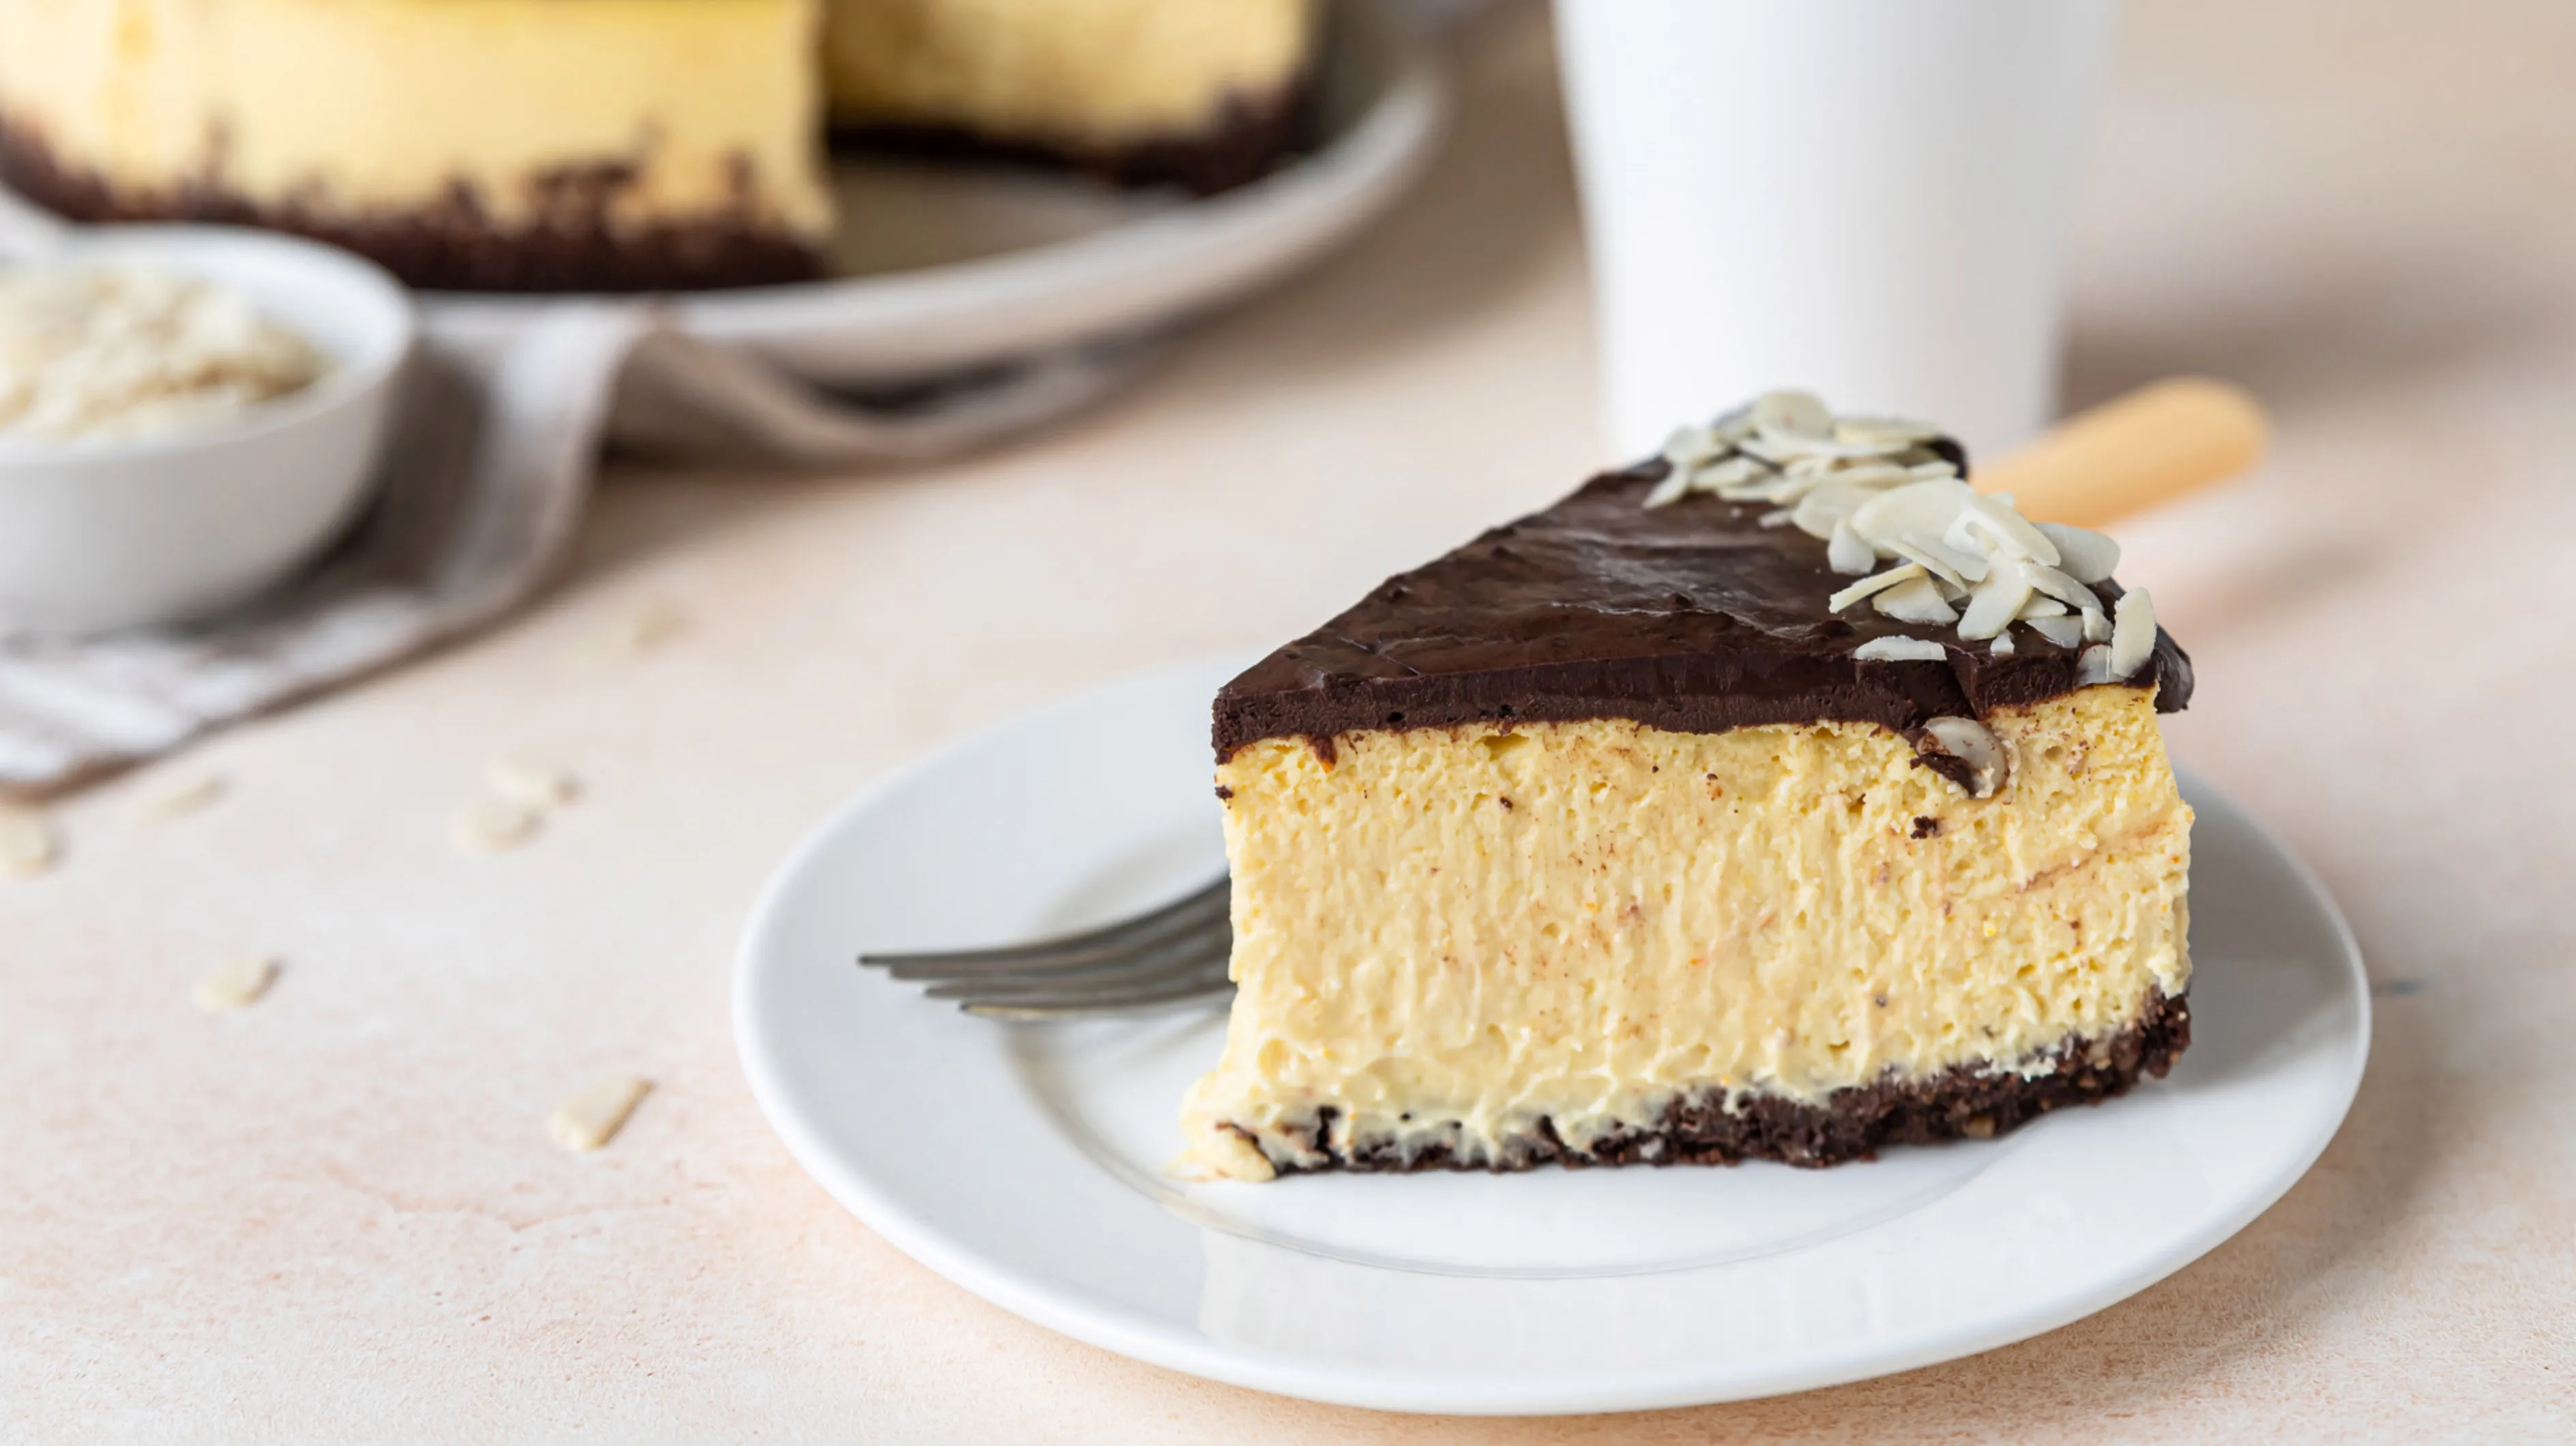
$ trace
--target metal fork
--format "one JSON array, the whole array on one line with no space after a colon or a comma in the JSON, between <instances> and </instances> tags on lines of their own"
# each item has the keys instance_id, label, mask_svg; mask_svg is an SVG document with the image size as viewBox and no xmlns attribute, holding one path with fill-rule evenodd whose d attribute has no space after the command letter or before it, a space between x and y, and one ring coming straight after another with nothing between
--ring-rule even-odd
<instances>
[{"instance_id":1,"label":"metal fork","mask_svg":"<svg viewBox=\"0 0 2576 1446\"><path fill-rule=\"evenodd\" d=\"M961 951L862 953L858 962L899 980L935 981L927 997L958 1000L964 1012L1000 1019L1040 1020L1143 1011L1231 991L1226 969L1231 945L1229 877L1224 876L1179 900L1134 917L1091 930L1022 945Z\"/></svg>"}]
</instances>

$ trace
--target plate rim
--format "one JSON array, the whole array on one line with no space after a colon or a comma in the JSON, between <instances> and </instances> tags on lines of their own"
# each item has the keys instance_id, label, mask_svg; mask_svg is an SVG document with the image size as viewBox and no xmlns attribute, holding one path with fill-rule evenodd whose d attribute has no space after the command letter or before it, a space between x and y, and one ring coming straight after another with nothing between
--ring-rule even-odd
<instances>
[{"instance_id":1,"label":"plate rim","mask_svg":"<svg viewBox=\"0 0 2576 1446\"><path fill-rule=\"evenodd\" d=\"M1554 1381L1535 1388L1489 1383L1466 1396L1451 1370L1435 1373L1361 1363L1319 1363L1179 1332L1140 1311L1018 1276L943 1235L823 1144L795 1102L783 1068L759 1042L763 946L778 930L783 899L853 820L914 780L1003 735L1112 694L1258 657L1258 651L1208 655L1119 675L1000 716L921 753L856 790L802 835L764 882L740 936L728 989L736 1051L756 1105L795 1161L862 1225L931 1271L996 1306L1070 1338L1166 1369L1291 1398L1394 1412L1488 1416L1549 1416L1674 1408L1780 1396L1893 1375L1995 1350L2067 1326L2138 1294L2201 1259L2264 1214L2305 1177L2342 1129L2368 1067L2374 1016L2365 961L2348 920L2317 874L2260 819L2196 774L2176 768L2187 789L2228 810L2251 837L2284 865L2302 897L2332 929L2356 1017L2330 1118L2232 1210L2216 1213L2166 1254L2079 1292L1909 1350L1776 1373L1754 1384L1695 1386L1670 1367L1597 1372L1577 1385Z\"/></svg>"}]
</instances>

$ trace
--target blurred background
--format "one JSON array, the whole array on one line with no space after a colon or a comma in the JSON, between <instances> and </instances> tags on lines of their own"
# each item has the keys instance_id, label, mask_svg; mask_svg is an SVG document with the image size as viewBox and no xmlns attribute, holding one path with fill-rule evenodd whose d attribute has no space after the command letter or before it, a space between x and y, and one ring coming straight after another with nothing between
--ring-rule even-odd
<instances>
[{"instance_id":1,"label":"blurred background","mask_svg":"<svg viewBox=\"0 0 2576 1446\"><path fill-rule=\"evenodd\" d=\"M59 1438L73 1420L301 1422L355 1434L396 1401L444 1400L463 1429L533 1420L707 1433L902 1408L918 1439L1043 1438L1073 1423L1167 1422L1127 1438L1470 1440L1463 1425L1279 1408L1077 1347L951 1290L848 1221L783 1155L744 1093L726 1030L725 963L746 904L783 851L833 802L956 733L1118 673L1298 635L1376 583L1620 459L1551 10L1506 0L1404 14L1327 129L1258 159L1066 149L998 168L939 118L861 124L831 190L843 238L877 206L886 250L825 263L767 244L677 253L748 261L755 290L676 303L499 295L469 246L302 225L454 286L422 293L422 354L449 400L387 443L391 477L423 458L419 495L542 498L534 512L441 512L419 535L508 537L484 586L365 542L424 514L375 504L315 567L361 557L364 587L281 592L178 633L0 641L0 719L56 844L39 876L0 884L0 1197L0 1426ZM2051 1439L2116 1418L2132 1439L2210 1440L2272 1432L2427 1438L2490 1419L2504 1436L2564 1422L2576 1198L2562 1033L2576 1017L2564 725L2576 636L2547 572L2500 542L2576 533L2576 111L2564 101L2576 10L2556 0L2434 6L2391 0L2128 0L2106 15L2098 103L2069 152L2061 319L2042 332L2060 414L2184 373L2241 383L2272 420L2260 469L2112 528L2201 679L2174 752L2285 836L2349 910L2380 995L2371 1071L2341 1138L2287 1200L2204 1262L2105 1315L1999 1353L1823 1395L1619 1423L1486 1423L1472 1439ZM502 866L457 855L446 823L496 750L572 760L587 796ZM658 1091L611 1157L576 1163L515 1122L588 1069L649 1072ZM243 948L275 953L314 1004L221 1040L165 1006L208 963ZM53 217L127 214L16 125L20 252L79 244ZM75 71L27 37L128 6L98 0L0 0L0 112ZM181 828L132 827L127 810L178 768L222 778L222 804ZM737 189L719 207L813 237L827 198ZM576 211L632 179L597 173L552 193ZM321 623L365 644L312 662Z\"/></svg>"}]
</instances>

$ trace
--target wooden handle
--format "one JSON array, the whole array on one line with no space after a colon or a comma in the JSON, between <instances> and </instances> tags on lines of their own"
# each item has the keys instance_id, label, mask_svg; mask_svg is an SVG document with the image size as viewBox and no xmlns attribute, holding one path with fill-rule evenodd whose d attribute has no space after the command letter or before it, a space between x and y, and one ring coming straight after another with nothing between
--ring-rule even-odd
<instances>
[{"instance_id":1,"label":"wooden handle","mask_svg":"<svg viewBox=\"0 0 2576 1446\"><path fill-rule=\"evenodd\" d=\"M2209 378L2184 377L2157 382L2076 415L1990 467L1975 467L1971 478L1980 491L2012 493L2018 510L2026 517L2095 528L2244 472L2262 456L2269 426L2257 402L2239 386Z\"/></svg>"}]
</instances>

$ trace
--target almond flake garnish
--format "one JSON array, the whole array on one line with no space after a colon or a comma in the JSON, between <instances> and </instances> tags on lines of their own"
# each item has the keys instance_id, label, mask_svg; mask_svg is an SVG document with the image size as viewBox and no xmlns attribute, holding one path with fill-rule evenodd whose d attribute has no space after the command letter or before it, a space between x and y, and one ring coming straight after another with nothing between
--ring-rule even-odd
<instances>
[{"instance_id":1,"label":"almond flake garnish","mask_svg":"<svg viewBox=\"0 0 2576 1446\"><path fill-rule=\"evenodd\" d=\"M1966 789L1973 798L1993 797L2010 779L2010 758L2007 749L1987 727L1972 718L1945 715L1926 721L1920 751L1957 758L1968 766L1971 777Z\"/></svg>"},{"instance_id":2,"label":"almond flake garnish","mask_svg":"<svg viewBox=\"0 0 2576 1446\"><path fill-rule=\"evenodd\" d=\"M1873 608L1882 614L1903 622L1938 625L1955 622L1959 616L1944 598L1933 578L1916 576L1877 594L1872 600Z\"/></svg>"},{"instance_id":3,"label":"almond flake garnish","mask_svg":"<svg viewBox=\"0 0 2576 1446\"><path fill-rule=\"evenodd\" d=\"M2151 599L2144 588L2128 590L2115 604L2108 665L2113 677L2124 680L2135 675L2149 659L2155 646L2157 630Z\"/></svg>"},{"instance_id":4,"label":"almond flake garnish","mask_svg":"<svg viewBox=\"0 0 2576 1446\"><path fill-rule=\"evenodd\" d=\"M200 980L192 989L192 998L200 1008L210 1013L242 1008L260 999L275 981L280 967L276 959L266 956L243 956L227 962Z\"/></svg>"},{"instance_id":5,"label":"almond flake garnish","mask_svg":"<svg viewBox=\"0 0 2576 1446\"><path fill-rule=\"evenodd\" d=\"M651 1081L638 1076L618 1075L595 1081L559 1104L549 1117L548 1130L557 1143L568 1149L585 1152L599 1149L616 1135L651 1087Z\"/></svg>"},{"instance_id":6,"label":"almond flake garnish","mask_svg":"<svg viewBox=\"0 0 2576 1446\"><path fill-rule=\"evenodd\" d=\"M1911 564L1867 577L1833 594L1828 601L1828 611L1838 612L1883 591L1929 575L1918 565Z\"/></svg>"},{"instance_id":7,"label":"almond flake garnish","mask_svg":"<svg viewBox=\"0 0 2576 1446\"><path fill-rule=\"evenodd\" d=\"M2030 617L2026 609L2023 621L2036 632L2061 648L2074 648L2083 642L2083 626L2081 620L2071 615L2062 614L2048 616Z\"/></svg>"},{"instance_id":8,"label":"almond flake garnish","mask_svg":"<svg viewBox=\"0 0 2576 1446\"><path fill-rule=\"evenodd\" d=\"M18 878L31 878L48 872L60 858L59 840L49 820L40 812L0 805L0 874Z\"/></svg>"},{"instance_id":9,"label":"almond flake garnish","mask_svg":"<svg viewBox=\"0 0 2576 1446\"><path fill-rule=\"evenodd\" d=\"M1701 492L1735 504L1761 504L1760 526L1793 526L1825 542L1830 569L1861 580L1831 594L1827 607L1836 613L1869 599L1880 614L1920 625L1954 625L1961 641L1990 643L1995 654L2012 654L2011 628L2024 624L2060 647L2108 643L2103 661L2091 667L2111 681L2133 677L2154 652L2152 613L2120 643L2112 616L2092 587L2108 580L2120 557L2117 543L2097 532L2024 518L2007 495L1978 493L1965 482L1938 428L1894 418L1837 417L1808 392L1771 392L1710 422L1678 429L1662 449L1669 471L1648 493L1643 505L1660 508Z\"/></svg>"},{"instance_id":10,"label":"almond flake garnish","mask_svg":"<svg viewBox=\"0 0 2576 1446\"><path fill-rule=\"evenodd\" d=\"M221 798L226 786L222 776L210 770L195 770L170 775L150 781L135 797L128 809L128 818L139 825L169 822L205 809Z\"/></svg>"},{"instance_id":11,"label":"almond flake garnish","mask_svg":"<svg viewBox=\"0 0 2576 1446\"><path fill-rule=\"evenodd\" d=\"M509 799L487 796L474 800L457 813L451 828L451 839L460 850L477 855L493 855L513 849L530 840L542 825L541 813Z\"/></svg>"},{"instance_id":12,"label":"almond flake garnish","mask_svg":"<svg viewBox=\"0 0 2576 1446\"><path fill-rule=\"evenodd\" d=\"M1903 636L1885 636L1867 641L1855 649L1853 656L1860 661L1894 662L1903 661L1945 661L1948 655L1946 647L1937 641Z\"/></svg>"}]
</instances>

